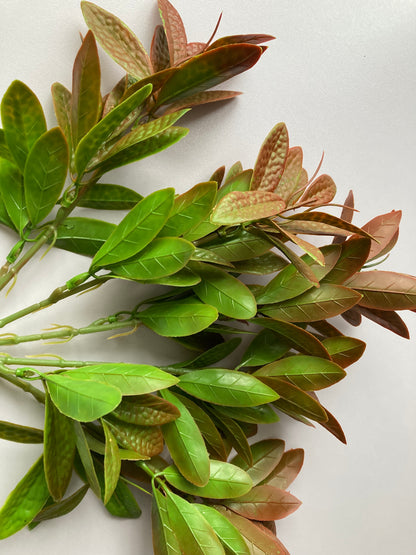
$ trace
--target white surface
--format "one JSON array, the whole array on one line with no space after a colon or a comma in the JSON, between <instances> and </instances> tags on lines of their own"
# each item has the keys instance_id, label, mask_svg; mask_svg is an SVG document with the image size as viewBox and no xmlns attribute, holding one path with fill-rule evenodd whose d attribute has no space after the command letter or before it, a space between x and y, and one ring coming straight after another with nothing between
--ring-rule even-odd
<instances>
[{"instance_id":1,"label":"white surface","mask_svg":"<svg viewBox=\"0 0 416 555\"><path fill-rule=\"evenodd\" d=\"M116 172L113 181L147 193L163 186L174 186L179 192L208 177L216 167L239 160L251 168L263 138L276 122L284 120L288 126L292 145L300 144L304 148L306 169L313 172L324 149L326 155L323 170L333 177L339 188L338 202L342 202L351 187L355 191L358 225L392 209L405 209L399 242L383 268L415 274L414 238L416 234L414 173L416 117L414 105L416 74L414 63L416 4L413 0L294 1L290 0L212 0L208 2L177 0L175 4L183 16L190 40L207 39L222 9L224 13L219 35L255 32L275 34L277 38L255 68L226 85L246 93L241 98L210 111L202 109L183 121L192 130L185 140L159 156ZM365 357L351 368L345 380L321 395L323 402L340 419L349 440L345 447L323 430L314 430L284 418L275 429L265 429L264 436L283 437L289 446L306 448L305 468L290 490L304 502L299 512L278 524L279 536L293 555L413 555L416 533L414 524L415 470L415 342L406 341L369 322L355 330L341 323L344 332L357 335L369 342ZM0 0L1 64L0 95L16 77L27 83L40 97L50 125L55 125L49 91L54 80L70 86L72 61L79 46L78 31L86 32L77 0ZM1 543L2 553L16 555L30 547L31 555L58 552L62 555L85 553L105 555L150 555L151 549L149 505L142 497L143 517L135 522L110 518L90 493L73 514L41 526L33 532L24 531ZM64 346L28 346L8 351L22 353L59 352L70 358L166 362L178 359L183 353L172 341L163 340L163 350L154 335L144 330L138 334L107 343L102 337L79 338ZM81 324L134 304L141 293L133 284L110 284L90 295L86 295L28 318L22 329L33 332L53 322ZM23 271L13 292L0 302L2 315L46 296L52 288L86 267L85 259L54 250L41 262ZM0 505L40 451L40 447L0 442ZM156 3L145 0L101 0L101 5L123 18L147 46L157 19ZM42 410L6 385L0 393L0 419L42 426ZM121 73L118 67L103 54L104 93ZM1 229L0 252L2 259L13 243L14 237ZM414 314L403 315L411 330L415 332Z\"/></svg>"}]
</instances>

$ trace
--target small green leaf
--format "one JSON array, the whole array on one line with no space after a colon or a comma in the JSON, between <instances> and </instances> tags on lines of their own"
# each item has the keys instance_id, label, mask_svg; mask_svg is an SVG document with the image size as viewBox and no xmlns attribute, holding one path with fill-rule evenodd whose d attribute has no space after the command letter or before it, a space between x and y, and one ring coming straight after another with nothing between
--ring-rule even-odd
<instances>
[{"instance_id":1,"label":"small green leaf","mask_svg":"<svg viewBox=\"0 0 416 555\"><path fill-rule=\"evenodd\" d=\"M28 213L31 223L35 225L42 221L49 213L53 208L58 200L65 182L68 169L68 147L64 136L60 128L56 127L48 131L39 138L33 146L29 153L25 167L24 178L24 187Z\"/></svg>"},{"instance_id":2,"label":"small green leaf","mask_svg":"<svg viewBox=\"0 0 416 555\"><path fill-rule=\"evenodd\" d=\"M218 190L217 198L216 199L217 203L230 192L237 191L243 192L249 190L253 171L249 170L243 171L242 167L240 172L238 171L239 167L236 167L235 171L232 167L227 175L225 184ZM235 175L232 174L236 171Z\"/></svg>"},{"instance_id":3,"label":"small green leaf","mask_svg":"<svg viewBox=\"0 0 416 555\"><path fill-rule=\"evenodd\" d=\"M195 274L189 269L189 268L185 267L180 270L174 274L153 280L146 280L145 283L162 285L176 287L191 287L195 285L201 281L201 278Z\"/></svg>"},{"instance_id":4,"label":"small green leaf","mask_svg":"<svg viewBox=\"0 0 416 555\"><path fill-rule=\"evenodd\" d=\"M239 455L236 455L231 461L232 464L236 465L245 470L252 480L253 485L257 485L269 475L276 467L279 463L284 453L285 444L283 440L277 439L268 439L257 442L251 446L253 461L251 465L248 465L246 461Z\"/></svg>"},{"instance_id":5,"label":"small green leaf","mask_svg":"<svg viewBox=\"0 0 416 555\"><path fill-rule=\"evenodd\" d=\"M140 426L113 419L107 421L107 422L118 443L124 448L140 454L142 460L146 460L161 453L163 449L163 438L160 428L156 426Z\"/></svg>"},{"instance_id":6,"label":"small green leaf","mask_svg":"<svg viewBox=\"0 0 416 555\"><path fill-rule=\"evenodd\" d=\"M23 426L9 422L4 421L0 421L0 438L5 440L12 441L20 443L32 443L34 444L43 442L43 431L35 428Z\"/></svg>"},{"instance_id":7,"label":"small green leaf","mask_svg":"<svg viewBox=\"0 0 416 555\"><path fill-rule=\"evenodd\" d=\"M58 227L57 234L57 238L55 244L56 247L78 254L93 257L99 250L112 233L116 227L115 224L95 219L79 217L68 218Z\"/></svg>"},{"instance_id":8,"label":"small green leaf","mask_svg":"<svg viewBox=\"0 0 416 555\"><path fill-rule=\"evenodd\" d=\"M242 536L236 527L223 515L214 508L213 507L201 504L196 504L197 508L209 523L219 538L225 549L227 554L234 555L251 555L248 547Z\"/></svg>"},{"instance_id":9,"label":"small green leaf","mask_svg":"<svg viewBox=\"0 0 416 555\"><path fill-rule=\"evenodd\" d=\"M95 209L106 210L131 210L143 197L131 189L119 185L99 183L89 186L77 202L77 206Z\"/></svg>"},{"instance_id":10,"label":"small green leaf","mask_svg":"<svg viewBox=\"0 0 416 555\"><path fill-rule=\"evenodd\" d=\"M163 398L176 406L180 412L180 417L174 421L162 426L163 435L171 456L174 462L184 477L193 484L200 487L204 486L208 483L210 472L210 462L203 438L195 421L186 407L175 395L168 390L165 390L160 393Z\"/></svg>"},{"instance_id":11,"label":"small green leaf","mask_svg":"<svg viewBox=\"0 0 416 555\"><path fill-rule=\"evenodd\" d=\"M64 495L70 482L76 446L75 436L73 426L73 422L59 411L53 403L49 395L46 395L45 412L44 453L44 463L45 475L49 491L54 501L60 501Z\"/></svg>"},{"instance_id":12,"label":"small green leaf","mask_svg":"<svg viewBox=\"0 0 416 555\"><path fill-rule=\"evenodd\" d=\"M49 497L49 493L45 477L42 456L30 469L9 495L0 511L0 539L4 539L12 535L20 530L30 523L44 505Z\"/></svg>"},{"instance_id":13,"label":"small green leaf","mask_svg":"<svg viewBox=\"0 0 416 555\"><path fill-rule=\"evenodd\" d=\"M26 207L22 175L18 169L13 163L6 159L0 158L0 194L9 217L16 229L18 229L21 235L29 220Z\"/></svg>"},{"instance_id":14,"label":"small green leaf","mask_svg":"<svg viewBox=\"0 0 416 555\"><path fill-rule=\"evenodd\" d=\"M89 485L84 485L74 493L70 496L57 503L53 503L44 507L35 517L32 522L37 523L48 520L60 517L65 515L69 513L73 510L80 504L83 499L89 488Z\"/></svg>"},{"instance_id":15,"label":"small green leaf","mask_svg":"<svg viewBox=\"0 0 416 555\"><path fill-rule=\"evenodd\" d=\"M111 386L96 382L73 379L73 378L57 374L44 375L48 385L49 392L54 403L59 410L65 415L78 421L87 422L95 420L112 411L121 402L121 394L119 390Z\"/></svg>"},{"instance_id":16,"label":"small green leaf","mask_svg":"<svg viewBox=\"0 0 416 555\"><path fill-rule=\"evenodd\" d=\"M71 153L72 153L71 115L71 109L72 95L70 91L60 83L58 81L52 85L51 90L55 114L57 122L65 137Z\"/></svg>"},{"instance_id":17,"label":"small green leaf","mask_svg":"<svg viewBox=\"0 0 416 555\"><path fill-rule=\"evenodd\" d=\"M121 467L121 461L120 454L116 439L109 428L105 421L102 421L102 426L104 431L105 437L104 473L105 489L103 502L106 506L116 489L119 478Z\"/></svg>"},{"instance_id":18,"label":"small green leaf","mask_svg":"<svg viewBox=\"0 0 416 555\"><path fill-rule=\"evenodd\" d=\"M221 429L229 443L235 450L247 463L250 467L252 465L253 461L251 450L245 433L240 425L236 421L221 414L216 419L216 424L220 430ZM215 415L214 406L211 410Z\"/></svg>"},{"instance_id":19,"label":"small green leaf","mask_svg":"<svg viewBox=\"0 0 416 555\"><path fill-rule=\"evenodd\" d=\"M33 92L23 82L15 80L9 87L3 97L1 104L1 116L4 129L4 134L8 148L12 154L21 172L24 172L27 157L29 152L39 137L46 132L46 123L44 114L39 101Z\"/></svg>"},{"instance_id":20,"label":"small green leaf","mask_svg":"<svg viewBox=\"0 0 416 555\"><path fill-rule=\"evenodd\" d=\"M92 262L92 267L95 268L106 266L125 260L138 253L154 239L167 220L173 203L174 190L170 188L160 190L153 193L141 200L125 217L115 229L107 240L97 253Z\"/></svg>"},{"instance_id":21,"label":"small green leaf","mask_svg":"<svg viewBox=\"0 0 416 555\"><path fill-rule=\"evenodd\" d=\"M148 395L131 396L124 398L118 407L112 413L120 420L133 424L151 426L158 426L175 420L181 415L176 406L155 395Z\"/></svg>"},{"instance_id":22,"label":"small green leaf","mask_svg":"<svg viewBox=\"0 0 416 555\"><path fill-rule=\"evenodd\" d=\"M79 422L75 421L74 420L73 425L76 438L76 446L78 454L75 458L74 463L74 467L83 480L88 483L95 495L99 498L101 497L101 491L94 463L84 430ZM81 463L81 470L79 467L79 462Z\"/></svg>"}]
</instances>

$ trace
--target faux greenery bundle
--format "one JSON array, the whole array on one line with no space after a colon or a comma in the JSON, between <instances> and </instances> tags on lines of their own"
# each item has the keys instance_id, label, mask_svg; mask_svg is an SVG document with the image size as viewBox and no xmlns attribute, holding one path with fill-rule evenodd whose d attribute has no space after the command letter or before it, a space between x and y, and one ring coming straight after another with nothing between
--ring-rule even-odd
<instances>
[{"instance_id":1,"label":"faux greenery bundle","mask_svg":"<svg viewBox=\"0 0 416 555\"><path fill-rule=\"evenodd\" d=\"M345 201L340 219L324 211L333 203L336 190L333 180L326 174L309 177L302 166L302 149L290 146L285 124L277 124L264 141L253 170L244 170L240 163L216 170L210 178L178 196L168 187L141 198L137 192L102 180L108 171L164 150L185 136L188 130L174 125L192 106L230 98L238 94L208 89L256 64L264 50L262 43L273 38L266 35L240 35L189 45L179 16L169 1L158 1L163 23L156 28L149 55L119 19L89 2L81 3L89 29L74 63L72 92L56 82L51 89L59 127L47 131L42 109L34 93L19 80L11 84L1 103L0 221L20 235L1 271L0 288L9 288L37 252L49 244L90 258L83 273L73 276L43 300L0 319L0 326L6 329L0 340L3 346L40 341L68 341L79 335L118 330L130 332L144 325L163 337L170 337L193 352L183 361L157 367L140 360L136 363L69 360L1 354L0 376L45 404L45 431L6 422L1 423L1 437L14 441L44 444L44 454L14 489L0 513L0 537L5 538L27 525L31 527L75 509L90 488L113 515L134 518L141 512L129 486L151 491L154 552L159 553L287 553L276 536L273 521L285 517L298 507L299 501L286 490L302 467L303 453L300 449L286 451L278 438L248 443L259 425L277 421L277 410L305 423L317 422L342 441L346 441L339 422L320 403L315 392L338 382L346 375L344 369L363 355L364 342L344 335L326 320L340 314L350 323L358 326L364 316L405 337L408 329L396 311L416 308L416 279L410 276L371 268L394 247L398 234L400 211L377 216L361 228L351 223L354 210L352 193ZM28 336L8 332L6 326L33 312L115 280L135 281L142 290L152 285L150 296L126 310L97 319L79 329L68 325ZM100 67L95 40L128 72L106 97L101 98ZM77 209L86 207L97 210L129 210L119 224L77 215ZM319 248L304 239L303 234L329 236L332 243ZM70 495L65 493L74 470L86 484ZM234 369L224 368L221 361L231 355L239 362ZM165 444L173 463L160 456ZM228 463L231 448L238 453ZM257 284L255 276L267 276Z\"/></svg>"}]
</instances>

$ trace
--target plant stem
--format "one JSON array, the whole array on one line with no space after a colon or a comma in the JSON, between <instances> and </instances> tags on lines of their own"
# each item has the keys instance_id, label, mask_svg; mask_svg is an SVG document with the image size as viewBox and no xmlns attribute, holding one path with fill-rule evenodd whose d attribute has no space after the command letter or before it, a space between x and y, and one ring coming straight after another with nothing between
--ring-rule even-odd
<instances>
[{"instance_id":1,"label":"plant stem","mask_svg":"<svg viewBox=\"0 0 416 555\"><path fill-rule=\"evenodd\" d=\"M31 394L37 401L43 404L45 403L45 393L41 391L35 387L29 382L20 379L15 376L13 372L1 367L0 368L0 377L4 379L10 383L18 387L24 391Z\"/></svg>"},{"instance_id":2,"label":"plant stem","mask_svg":"<svg viewBox=\"0 0 416 555\"><path fill-rule=\"evenodd\" d=\"M152 494L148 491L135 483L126 478L122 475L120 475L120 479L126 483L134 487L150 496L152 496Z\"/></svg>"}]
</instances>

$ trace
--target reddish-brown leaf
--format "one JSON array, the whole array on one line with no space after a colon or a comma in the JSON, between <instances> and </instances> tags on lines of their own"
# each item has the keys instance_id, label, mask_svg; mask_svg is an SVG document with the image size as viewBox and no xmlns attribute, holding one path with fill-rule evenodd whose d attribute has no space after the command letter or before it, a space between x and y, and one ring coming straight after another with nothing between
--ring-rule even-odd
<instances>
[{"instance_id":1,"label":"reddish-brown leaf","mask_svg":"<svg viewBox=\"0 0 416 555\"><path fill-rule=\"evenodd\" d=\"M206 45L205 43L199 42L192 42L187 44L186 48L186 52L187 56L191 57L200 54L205 49Z\"/></svg>"},{"instance_id":2,"label":"reddish-brown leaf","mask_svg":"<svg viewBox=\"0 0 416 555\"><path fill-rule=\"evenodd\" d=\"M155 72L159 72L169 67L170 61L169 50L165 31L163 25L156 25L154 33L152 40L150 52L150 58L154 71Z\"/></svg>"},{"instance_id":3,"label":"reddish-brown leaf","mask_svg":"<svg viewBox=\"0 0 416 555\"><path fill-rule=\"evenodd\" d=\"M213 91L204 91L197 93L177 102L170 104L168 108L164 113L165 114L171 113L183 108L192 107L205 104L210 103L227 100L231 99L242 94L242 93L237 91L219 90L215 90Z\"/></svg>"},{"instance_id":4,"label":"reddish-brown leaf","mask_svg":"<svg viewBox=\"0 0 416 555\"><path fill-rule=\"evenodd\" d=\"M276 225L277 229L279 229L284 237L298 246L314 260L323 266L325 263L325 259L323 254L319 248L312 244L280 227Z\"/></svg>"},{"instance_id":5,"label":"reddish-brown leaf","mask_svg":"<svg viewBox=\"0 0 416 555\"><path fill-rule=\"evenodd\" d=\"M354 211L354 197L353 192L354 191L350 190L344 202L344 205L341 214L341 219L350 223L352 222ZM333 243L336 244L341 243L345 240L340 236L334 238Z\"/></svg>"},{"instance_id":6,"label":"reddish-brown leaf","mask_svg":"<svg viewBox=\"0 0 416 555\"><path fill-rule=\"evenodd\" d=\"M211 215L211 222L215 224L226 225L231 225L260 219L275 216L285 208L285 203L279 196L273 193L262 190L254 190L249 191L233 191L224 196L215 207Z\"/></svg>"},{"instance_id":7,"label":"reddish-brown leaf","mask_svg":"<svg viewBox=\"0 0 416 555\"><path fill-rule=\"evenodd\" d=\"M336 186L333 180L329 175L323 174L314 181L307 189L301 198L298 203L304 205L313 206L327 204L333 200L336 194Z\"/></svg>"},{"instance_id":8,"label":"reddish-brown leaf","mask_svg":"<svg viewBox=\"0 0 416 555\"><path fill-rule=\"evenodd\" d=\"M368 232L376 240L372 240L370 251L368 257L369 261L379 257L387 253L386 248L391 245L391 249L394 245L393 240L397 240L402 213L401 211L394 211L394 210L386 214L380 215L365 224L362 229Z\"/></svg>"},{"instance_id":9,"label":"reddish-brown leaf","mask_svg":"<svg viewBox=\"0 0 416 555\"><path fill-rule=\"evenodd\" d=\"M291 216L290 215L290 220L295 220L296 222L303 221L324 223L331 226L353 233L366 237L371 237L366 231L335 216L326 213L320 212L305 212Z\"/></svg>"},{"instance_id":10,"label":"reddish-brown leaf","mask_svg":"<svg viewBox=\"0 0 416 555\"><path fill-rule=\"evenodd\" d=\"M337 337L329 337L323 340L323 344L327 349L333 361L344 369L360 359L365 350L366 344L362 341L355 338L343 336L339 336Z\"/></svg>"},{"instance_id":11,"label":"reddish-brown leaf","mask_svg":"<svg viewBox=\"0 0 416 555\"><path fill-rule=\"evenodd\" d=\"M298 509L301 503L299 500L288 492L274 487L270 485L262 485L254 487L246 494L240 497L227 500L224 500L224 504L233 511L247 518L255 520L278 520L286 517Z\"/></svg>"},{"instance_id":12,"label":"reddish-brown leaf","mask_svg":"<svg viewBox=\"0 0 416 555\"><path fill-rule=\"evenodd\" d=\"M328 417L327 422L320 422L319 424L323 427L333 435L340 441L345 444L347 443L346 438L341 426L334 416L325 408L325 411ZM314 391L309 394L315 398L318 403L320 401Z\"/></svg>"},{"instance_id":13,"label":"reddish-brown leaf","mask_svg":"<svg viewBox=\"0 0 416 555\"><path fill-rule=\"evenodd\" d=\"M402 319L397 313L393 311L389 311L367 308L362 306L358 306L357 309L362 315L378 324L404 338L409 339L410 337L409 331L405 323Z\"/></svg>"},{"instance_id":14,"label":"reddish-brown leaf","mask_svg":"<svg viewBox=\"0 0 416 555\"><path fill-rule=\"evenodd\" d=\"M332 270L323 278L322 283L342 284L349 278L359 271L366 262L370 248L371 243L370 239L356 236L342 243L342 247L340 257Z\"/></svg>"},{"instance_id":15,"label":"reddish-brown leaf","mask_svg":"<svg viewBox=\"0 0 416 555\"><path fill-rule=\"evenodd\" d=\"M280 397L277 401L272 403L277 409L290 415L294 414L305 417L318 422L323 422L327 420L327 415L323 407L310 394L305 392L293 384L284 379L278 378L268 378L264 377L261 381L276 391Z\"/></svg>"},{"instance_id":16,"label":"reddish-brown leaf","mask_svg":"<svg viewBox=\"0 0 416 555\"><path fill-rule=\"evenodd\" d=\"M167 0L158 0L159 10L160 14L166 34L171 64L172 66L187 56L187 38L183 22L179 14L172 4Z\"/></svg>"},{"instance_id":17,"label":"reddish-brown leaf","mask_svg":"<svg viewBox=\"0 0 416 555\"><path fill-rule=\"evenodd\" d=\"M246 35L234 35L223 37L219 39L212 43L209 49L214 49L221 46L232 44L246 43L247 44L255 44L257 45L275 39L275 37L270 35L262 34L248 34Z\"/></svg>"},{"instance_id":18,"label":"reddish-brown leaf","mask_svg":"<svg viewBox=\"0 0 416 555\"><path fill-rule=\"evenodd\" d=\"M299 473L303 465L304 459L304 449L293 449L285 452L279 464L261 484L268 484L281 489L287 489L289 486L295 479Z\"/></svg>"},{"instance_id":19,"label":"reddish-brown leaf","mask_svg":"<svg viewBox=\"0 0 416 555\"><path fill-rule=\"evenodd\" d=\"M284 123L279 123L270 132L263 143L258 156L254 169L251 185L252 190L260 190L271 192L275 191L282 176L286 159L288 152L289 139L287 129Z\"/></svg>"},{"instance_id":20,"label":"reddish-brown leaf","mask_svg":"<svg viewBox=\"0 0 416 555\"><path fill-rule=\"evenodd\" d=\"M303 169L302 170L303 158L303 152L301 147L296 146L289 149L287 155L284 170L275 192L288 203L292 197L302 186L301 180Z\"/></svg>"},{"instance_id":21,"label":"reddish-brown leaf","mask_svg":"<svg viewBox=\"0 0 416 555\"><path fill-rule=\"evenodd\" d=\"M360 325L362 320L362 316L358 306L355 306L350 309L346 311L341 314L341 317L352 326L356 327Z\"/></svg>"},{"instance_id":22,"label":"reddish-brown leaf","mask_svg":"<svg viewBox=\"0 0 416 555\"><path fill-rule=\"evenodd\" d=\"M329 235L342 238L343 240L351 234L351 232L336 227L325 223L312 221L300 221L293 220L278 224L285 229L293 233L300 233L314 235ZM289 202L288 207L292 204Z\"/></svg>"},{"instance_id":23,"label":"reddish-brown leaf","mask_svg":"<svg viewBox=\"0 0 416 555\"><path fill-rule=\"evenodd\" d=\"M360 272L347 281L346 285L362 294L363 296L359 303L363 307L385 310L399 310L412 309L416 308L416 277L404 274L393 272L373 270L373 271Z\"/></svg>"}]
</instances>

